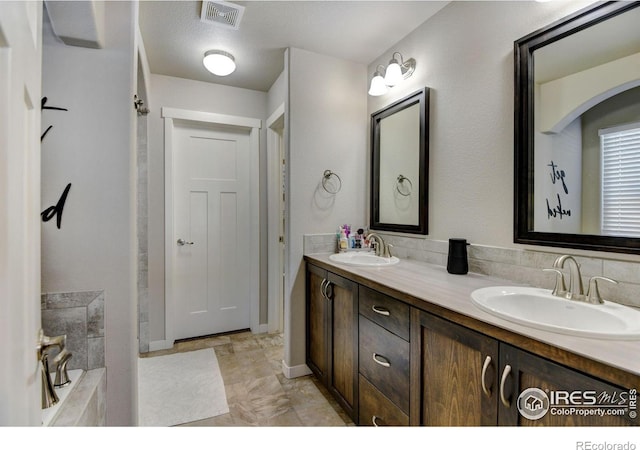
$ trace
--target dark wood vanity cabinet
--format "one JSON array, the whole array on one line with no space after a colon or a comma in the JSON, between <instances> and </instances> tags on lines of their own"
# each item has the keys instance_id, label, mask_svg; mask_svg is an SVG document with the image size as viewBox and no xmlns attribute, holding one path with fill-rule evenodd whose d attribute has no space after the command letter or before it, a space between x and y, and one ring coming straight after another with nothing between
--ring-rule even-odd
<instances>
[{"instance_id":1,"label":"dark wood vanity cabinet","mask_svg":"<svg viewBox=\"0 0 640 450\"><path fill-rule=\"evenodd\" d=\"M505 381L505 403L499 398L499 424L515 426L596 426L601 427L638 425L637 419L631 419L625 409L629 402L629 389L618 387L506 344L500 343L500 352L501 374L504 374L505 367L509 366L511 370ZM547 412L542 418L531 420L525 418L518 411L516 404L519 394L529 388L536 388L558 396L562 395L563 400L556 400L564 411L575 408L571 414L563 414ZM593 414L577 415L577 410L589 411L602 410L603 415ZM606 405L600 408L593 405Z\"/></svg>"},{"instance_id":2,"label":"dark wood vanity cabinet","mask_svg":"<svg viewBox=\"0 0 640 450\"><path fill-rule=\"evenodd\" d=\"M580 363L564 356L563 365L532 353L542 344L524 340L524 347L518 348L502 340L504 333L494 337L483 334L487 327L474 329L453 322L454 315L442 317L311 264L307 264L307 365L326 386L358 425L475 426L601 426L638 425L638 419L626 414L611 414L619 401L623 408L636 400L630 397L636 392L603 381L587 374L595 362L576 356ZM610 402L612 407L603 416L576 413L568 414L551 413L551 409L540 418L528 419L518 410L518 401L525 401L527 397L521 394L530 387L552 396L564 396L555 404L585 408ZM627 387L638 389L632 376ZM567 367L573 360L582 371Z\"/></svg>"},{"instance_id":3,"label":"dark wood vanity cabinet","mask_svg":"<svg viewBox=\"0 0 640 450\"><path fill-rule=\"evenodd\" d=\"M307 336L306 343L307 365L328 389L353 420L357 421L358 365L357 358L358 328L358 284L313 265L307 265L306 294Z\"/></svg>"},{"instance_id":4,"label":"dark wood vanity cabinet","mask_svg":"<svg viewBox=\"0 0 640 450\"><path fill-rule=\"evenodd\" d=\"M599 395L611 396L612 407L608 410L615 411L615 404L628 396L628 390L614 386L469 329L420 310L412 309L412 316L412 377L411 399L418 399L412 404L411 425L456 426L504 425L509 426L612 426L637 424L626 415L579 415L576 410L597 409L591 407L594 402L603 403ZM520 394L529 388L536 388L550 395L562 395L560 410L568 412L571 406L576 408L569 414L552 413L550 409L543 417L531 420L524 417L518 410L517 404Z\"/></svg>"}]
</instances>

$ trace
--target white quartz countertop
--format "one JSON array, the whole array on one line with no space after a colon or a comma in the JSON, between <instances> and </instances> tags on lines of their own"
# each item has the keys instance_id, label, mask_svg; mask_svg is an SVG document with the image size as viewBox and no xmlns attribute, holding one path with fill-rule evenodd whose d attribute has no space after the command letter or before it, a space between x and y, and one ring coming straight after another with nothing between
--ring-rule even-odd
<instances>
[{"instance_id":1,"label":"white quartz countertop","mask_svg":"<svg viewBox=\"0 0 640 450\"><path fill-rule=\"evenodd\" d=\"M640 377L640 340L607 340L573 336L541 330L514 323L492 315L476 307L471 300L471 293L476 289L490 286L517 285L511 281L473 273L462 275L449 274L444 267L412 260L402 259L398 264L384 267L368 267L350 266L331 261L328 254L312 254L304 256L310 263L317 262L326 267L331 266L346 274L351 274L353 280L361 283L366 280L371 288L378 284L381 289L387 288L401 295L405 294L417 301L423 301L520 335L619 369Z\"/></svg>"}]
</instances>

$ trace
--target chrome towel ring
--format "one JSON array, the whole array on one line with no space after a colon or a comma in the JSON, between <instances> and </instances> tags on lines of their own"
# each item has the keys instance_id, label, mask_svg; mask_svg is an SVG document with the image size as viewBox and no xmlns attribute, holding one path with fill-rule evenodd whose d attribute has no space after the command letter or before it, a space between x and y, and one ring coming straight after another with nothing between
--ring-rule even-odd
<instances>
[{"instance_id":1,"label":"chrome towel ring","mask_svg":"<svg viewBox=\"0 0 640 450\"><path fill-rule=\"evenodd\" d=\"M335 173L328 169L324 171L323 176L322 183L323 189L327 192L331 194L337 194L341 190L342 184L341 178ZM333 179L337 180L337 186L335 185L335 181L331 181Z\"/></svg>"},{"instance_id":2,"label":"chrome towel ring","mask_svg":"<svg viewBox=\"0 0 640 450\"><path fill-rule=\"evenodd\" d=\"M410 196L413 188L411 180L401 174L397 178L396 185L396 189L400 195L405 196ZM408 183L408 188L407 186ZM401 188L402 185L402 190Z\"/></svg>"}]
</instances>

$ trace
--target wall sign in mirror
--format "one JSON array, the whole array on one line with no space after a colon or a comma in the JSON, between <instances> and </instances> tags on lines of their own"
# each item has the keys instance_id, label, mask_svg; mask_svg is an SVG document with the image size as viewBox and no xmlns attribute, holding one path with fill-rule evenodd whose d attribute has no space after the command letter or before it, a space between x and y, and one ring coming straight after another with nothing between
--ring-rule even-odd
<instances>
[{"instance_id":1,"label":"wall sign in mirror","mask_svg":"<svg viewBox=\"0 0 640 450\"><path fill-rule=\"evenodd\" d=\"M402 232L420 234L428 234L428 152L429 88L426 87L371 115L371 143L372 153L370 227L375 230Z\"/></svg>"},{"instance_id":2,"label":"wall sign in mirror","mask_svg":"<svg viewBox=\"0 0 640 450\"><path fill-rule=\"evenodd\" d=\"M631 253L640 252L640 26L640 2L607 2L593 5L516 41L514 46L515 78L515 176L514 241L518 243Z\"/></svg>"}]
</instances>

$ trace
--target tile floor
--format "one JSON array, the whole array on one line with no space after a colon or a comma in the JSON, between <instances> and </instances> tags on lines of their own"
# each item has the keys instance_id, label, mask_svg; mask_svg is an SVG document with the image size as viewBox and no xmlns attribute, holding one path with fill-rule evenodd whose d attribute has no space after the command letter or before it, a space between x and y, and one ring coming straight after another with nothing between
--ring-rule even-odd
<instances>
[{"instance_id":1,"label":"tile floor","mask_svg":"<svg viewBox=\"0 0 640 450\"><path fill-rule=\"evenodd\" d=\"M353 426L353 422L313 375L288 380L282 373L283 339L281 334L268 334L254 335L248 331L224 335L177 342L173 349L151 352L140 356L148 357L171 353L192 351L212 347L216 354L223 378L230 412L223 415L185 424L181 426Z\"/></svg>"}]
</instances>

